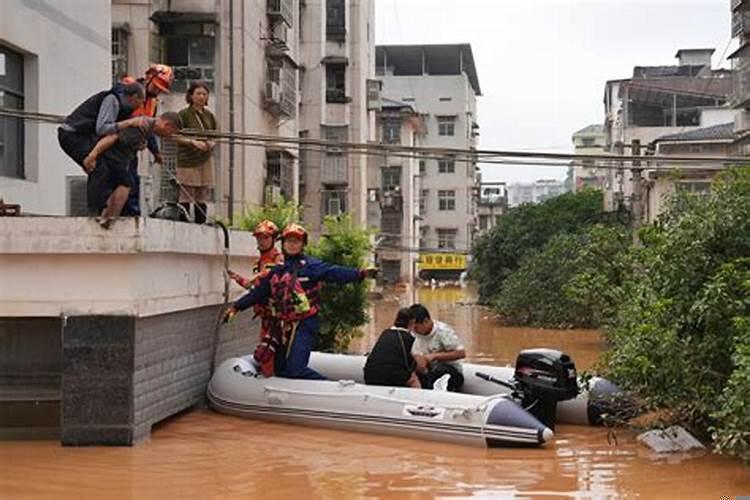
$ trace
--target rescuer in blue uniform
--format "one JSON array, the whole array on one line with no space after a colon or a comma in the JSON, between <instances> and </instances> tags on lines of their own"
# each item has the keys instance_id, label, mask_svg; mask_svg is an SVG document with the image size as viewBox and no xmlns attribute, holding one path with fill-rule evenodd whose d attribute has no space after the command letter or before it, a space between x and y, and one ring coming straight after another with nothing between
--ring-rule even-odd
<instances>
[{"instance_id":1,"label":"rescuer in blue uniform","mask_svg":"<svg viewBox=\"0 0 750 500\"><path fill-rule=\"evenodd\" d=\"M376 277L377 268L358 269L329 264L305 255L304 249L309 237L304 228L297 224L290 224L282 232L282 248L284 255L284 263L276 267L244 296L239 299L225 312L224 320L228 321L238 312L257 304L267 303L273 313L272 335L280 348L275 357L275 374L280 377L319 380L326 378L308 367L309 357L320 329L319 311L320 307L319 289L323 283L349 283Z\"/></svg>"}]
</instances>

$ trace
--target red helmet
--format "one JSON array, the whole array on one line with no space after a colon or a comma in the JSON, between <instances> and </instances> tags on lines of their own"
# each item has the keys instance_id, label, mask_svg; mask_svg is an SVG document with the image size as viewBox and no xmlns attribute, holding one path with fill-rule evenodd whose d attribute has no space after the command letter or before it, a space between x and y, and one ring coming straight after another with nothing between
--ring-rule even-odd
<instances>
[{"instance_id":1,"label":"red helmet","mask_svg":"<svg viewBox=\"0 0 750 500\"><path fill-rule=\"evenodd\" d=\"M151 64L145 73L146 85L151 82L163 92L168 93L174 78L174 74L171 67L163 64Z\"/></svg>"},{"instance_id":2,"label":"red helmet","mask_svg":"<svg viewBox=\"0 0 750 500\"><path fill-rule=\"evenodd\" d=\"M308 240L308 235L305 229L300 225L295 223L291 223L285 227L282 233L282 240L291 237L295 237L301 239L306 245Z\"/></svg>"},{"instance_id":3,"label":"red helmet","mask_svg":"<svg viewBox=\"0 0 750 500\"><path fill-rule=\"evenodd\" d=\"M257 237L263 235L272 236L270 237L274 238L278 235L279 231L278 227L272 221L268 220L263 220L254 227L253 235Z\"/></svg>"}]
</instances>

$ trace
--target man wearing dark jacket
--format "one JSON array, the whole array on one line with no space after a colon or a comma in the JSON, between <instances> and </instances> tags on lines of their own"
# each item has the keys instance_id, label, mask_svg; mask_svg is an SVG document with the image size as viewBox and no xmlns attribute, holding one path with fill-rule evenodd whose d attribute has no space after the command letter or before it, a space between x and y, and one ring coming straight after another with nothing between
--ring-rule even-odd
<instances>
[{"instance_id":1,"label":"man wearing dark jacket","mask_svg":"<svg viewBox=\"0 0 750 500\"><path fill-rule=\"evenodd\" d=\"M411 353L412 347L415 340L410 331L414 323L414 317L409 308L403 308L398 311L393 327L383 331L368 356L364 368L365 383L369 385L404 386L415 388L422 388L416 373L416 362Z\"/></svg>"}]
</instances>

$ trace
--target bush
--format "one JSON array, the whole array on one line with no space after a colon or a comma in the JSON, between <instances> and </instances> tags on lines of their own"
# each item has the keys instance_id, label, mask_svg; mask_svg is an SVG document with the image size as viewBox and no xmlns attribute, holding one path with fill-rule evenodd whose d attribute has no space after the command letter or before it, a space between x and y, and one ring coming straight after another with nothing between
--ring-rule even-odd
<instances>
[{"instance_id":1,"label":"bush","mask_svg":"<svg viewBox=\"0 0 750 500\"><path fill-rule=\"evenodd\" d=\"M538 204L526 204L511 209L500 219L499 224L476 240L472 249L472 277L478 281L480 298L481 303L490 303L501 291L505 281L519 266L522 258L529 252L537 251L548 241L557 234L575 232L586 226L602 220L605 216L602 211L603 201L601 191L586 190L578 193L566 193Z\"/></svg>"},{"instance_id":2,"label":"bush","mask_svg":"<svg viewBox=\"0 0 750 500\"><path fill-rule=\"evenodd\" d=\"M670 408L678 420L703 436L712 435L720 451L750 459L750 444L748 404L750 400L750 337L747 330L750 319L750 177L749 170L734 170L722 176L714 185L712 193L707 196L680 194L675 196L668 210L655 226L644 229L640 235L644 246L636 251L638 268L621 288L617 314L607 335L611 348L606 354L607 368L610 376L624 387L638 393L651 408Z\"/></svg>"},{"instance_id":3,"label":"bush","mask_svg":"<svg viewBox=\"0 0 750 500\"><path fill-rule=\"evenodd\" d=\"M611 314L617 289L630 269L628 254L631 238L626 228L620 225L612 226L597 224L577 233L561 233L551 239L539 251L527 253L521 260L519 267L506 279L502 289L493 302L493 308L507 324L558 328L587 327L597 327Z\"/></svg>"},{"instance_id":4,"label":"bush","mask_svg":"<svg viewBox=\"0 0 750 500\"><path fill-rule=\"evenodd\" d=\"M279 202L269 205L250 207L246 207L242 214L237 220L236 226L244 230L252 232L258 223L266 219L274 222L281 231L288 223L297 222L301 219L302 210L302 206L295 204L293 200L286 200L282 198Z\"/></svg>"},{"instance_id":5,"label":"bush","mask_svg":"<svg viewBox=\"0 0 750 500\"><path fill-rule=\"evenodd\" d=\"M359 334L358 328L370 321L367 312L367 284L362 282L343 285L327 284L321 289L321 330L317 346L317 350L342 352L346 351L352 339ZM365 259L371 251L370 232L355 225L350 215L339 217L326 217L324 223L326 236L322 237L317 245L311 245L306 252L328 263L351 267L362 268L366 263Z\"/></svg>"}]
</instances>

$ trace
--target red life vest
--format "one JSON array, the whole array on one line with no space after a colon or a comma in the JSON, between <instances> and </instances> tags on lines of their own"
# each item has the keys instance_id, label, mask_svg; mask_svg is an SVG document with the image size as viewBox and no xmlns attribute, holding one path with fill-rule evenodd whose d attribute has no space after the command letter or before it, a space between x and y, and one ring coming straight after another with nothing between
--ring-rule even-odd
<instances>
[{"instance_id":1,"label":"red life vest","mask_svg":"<svg viewBox=\"0 0 750 500\"><path fill-rule=\"evenodd\" d=\"M276 266L283 263L283 255L277 248L273 247L271 249L265 252L261 253L259 260L256 266L254 267L253 272L256 277L251 286L258 286L263 278L265 278L273 269ZM272 313L270 307L264 304L258 304L253 307L254 314L257 316L270 316Z\"/></svg>"},{"instance_id":2,"label":"red life vest","mask_svg":"<svg viewBox=\"0 0 750 500\"><path fill-rule=\"evenodd\" d=\"M269 301L274 317L283 321L298 321L317 314L319 310L319 291L321 287L319 283L311 284L309 278L297 276L298 272L305 264L304 259L296 269L287 269L282 272L273 274L270 282L271 292Z\"/></svg>"}]
</instances>

